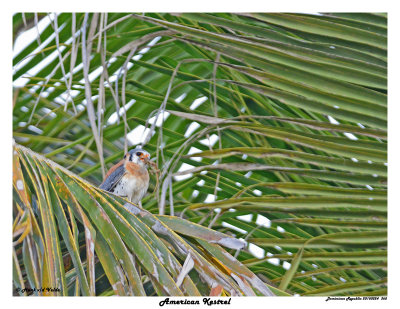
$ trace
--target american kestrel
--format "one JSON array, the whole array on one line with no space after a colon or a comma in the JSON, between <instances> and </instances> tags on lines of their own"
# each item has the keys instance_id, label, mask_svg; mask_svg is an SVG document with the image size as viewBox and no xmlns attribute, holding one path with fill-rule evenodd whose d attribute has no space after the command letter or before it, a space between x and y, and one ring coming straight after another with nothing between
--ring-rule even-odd
<instances>
[{"instance_id":1,"label":"american kestrel","mask_svg":"<svg viewBox=\"0 0 400 309\"><path fill-rule=\"evenodd\" d=\"M100 187L102 189L123 197L127 197L132 203L138 204L144 196L147 191L149 184L149 174L147 170L147 165L151 155L146 151L137 147L136 149L130 150L119 163L110 168L110 169L106 175L104 180Z\"/></svg>"}]
</instances>

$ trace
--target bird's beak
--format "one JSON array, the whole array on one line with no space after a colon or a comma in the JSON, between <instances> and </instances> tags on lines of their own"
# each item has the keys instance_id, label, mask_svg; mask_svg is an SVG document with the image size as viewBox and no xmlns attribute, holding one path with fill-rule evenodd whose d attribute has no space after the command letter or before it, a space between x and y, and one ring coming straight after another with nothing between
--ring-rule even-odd
<instances>
[{"instance_id":1,"label":"bird's beak","mask_svg":"<svg viewBox=\"0 0 400 309\"><path fill-rule=\"evenodd\" d=\"M149 159L149 154L142 154L140 157L140 158L144 163L148 163Z\"/></svg>"}]
</instances>

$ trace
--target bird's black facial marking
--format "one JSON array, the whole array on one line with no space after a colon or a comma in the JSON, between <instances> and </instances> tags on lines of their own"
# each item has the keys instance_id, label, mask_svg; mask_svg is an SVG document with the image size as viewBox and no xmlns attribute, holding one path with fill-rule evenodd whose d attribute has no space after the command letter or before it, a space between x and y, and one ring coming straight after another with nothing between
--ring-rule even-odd
<instances>
[{"instance_id":1,"label":"bird's black facial marking","mask_svg":"<svg viewBox=\"0 0 400 309\"><path fill-rule=\"evenodd\" d=\"M142 152L136 152L137 157L138 156L141 156L142 154Z\"/></svg>"}]
</instances>

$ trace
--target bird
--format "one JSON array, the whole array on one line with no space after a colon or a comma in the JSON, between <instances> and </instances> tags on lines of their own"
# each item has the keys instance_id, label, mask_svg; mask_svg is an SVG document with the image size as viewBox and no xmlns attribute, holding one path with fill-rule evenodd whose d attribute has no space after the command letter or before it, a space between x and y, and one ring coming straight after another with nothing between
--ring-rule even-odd
<instances>
[{"instance_id":1,"label":"bird","mask_svg":"<svg viewBox=\"0 0 400 309\"><path fill-rule=\"evenodd\" d=\"M150 154L146 151L140 148L135 148L126 153L120 162L110 168L99 188L122 197L126 197L131 202L141 206L141 200L146 193L149 185L149 174L147 168L147 166L150 160Z\"/></svg>"}]
</instances>

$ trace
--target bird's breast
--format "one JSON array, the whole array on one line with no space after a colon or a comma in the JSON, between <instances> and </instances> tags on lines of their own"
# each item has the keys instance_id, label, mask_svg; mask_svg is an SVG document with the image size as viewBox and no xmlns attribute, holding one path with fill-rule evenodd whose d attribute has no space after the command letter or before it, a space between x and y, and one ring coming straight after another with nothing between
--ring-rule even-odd
<instances>
[{"instance_id":1,"label":"bird's breast","mask_svg":"<svg viewBox=\"0 0 400 309\"><path fill-rule=\"evenodd\" d=\"M114 190L115 194L123 196L127 196L132 202L137 203L140 201L147 191L149 183L149 175L147 169L131 162L125 163L125 168L126 172L117 185Z\"/></svg>"},{"instance_id":2,"label":"bird's breast","mask_svg":"<svg viewBox=\"0 0 400 309\"><path fill-rule=\"evenodd\" d=\"M122 196L129 196L131 192L133 192L137 186L136 180L135 179L131 177L123 176L119 182L116 185L113 191L116 194Z\"/></svg>"}]
</instances>

